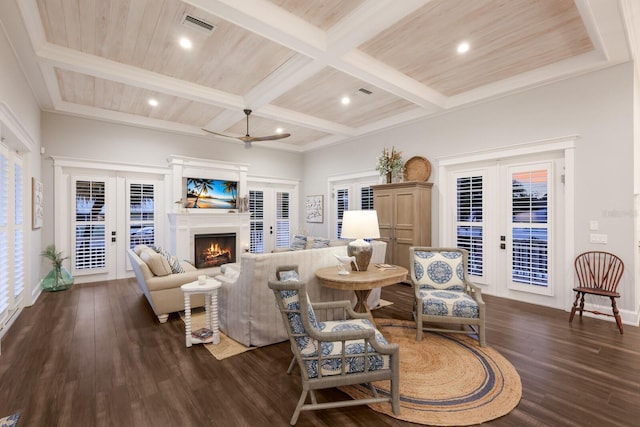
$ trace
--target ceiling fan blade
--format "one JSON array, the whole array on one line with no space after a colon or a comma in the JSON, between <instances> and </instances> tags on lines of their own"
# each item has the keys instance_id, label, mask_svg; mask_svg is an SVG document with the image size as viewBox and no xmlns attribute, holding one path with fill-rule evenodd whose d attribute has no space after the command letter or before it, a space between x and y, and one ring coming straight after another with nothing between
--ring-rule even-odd
<instances>
[{"instance_id":1,"label":"ceiling fan blade","mask_svg":"<svg viewBox=\"0 0 640 427\"><path fill-rule=\"evenodd\" d=\"M247 142L264 141L268 141L277 140L289 137L291 135L288 133L282 133L284 134L269 135L271 136L254 137L250 136L239 137L237 138Z\"/></svg>"},{"instance_id":2,"label":"ceiling fan blade","mask_svg":"<svg viewBox=\"0 0 640 427\"><path fill-rule=\"evenodd\" d=\"M246 137L241 137L224 134L216 132L204 128L200 128L204 131L211 134L227 138L234 139L241 139Z\"/></svg>"},{"instance_id":3,"label":"ceiling fan blade","mask_svg":"<svg viewBox=\"0 0 640 427\"><path fill-rule=\"evenodd\" d=\"M245 142L245 148L251 148L251 143L258 141L269 141L283 139L292 135L289 133L277 134L273 135L258 137L254 137L249 134L249 117L252 111L249 109L245 109L244 112L246 116L246 136L233 136L220 133L216 132L203 128L201 129L208 133L227 138L237 139Z\"/></svg>"}]
</instances>

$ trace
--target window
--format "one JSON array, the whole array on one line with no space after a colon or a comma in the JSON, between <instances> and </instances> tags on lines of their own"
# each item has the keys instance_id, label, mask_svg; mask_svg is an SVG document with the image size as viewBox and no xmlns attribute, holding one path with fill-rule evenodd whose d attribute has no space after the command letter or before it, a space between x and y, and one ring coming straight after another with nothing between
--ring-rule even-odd
<instances>
[{"instance_id":1,"label":"window","mask_svg":"<svg viewBox=\"0 0 640 427\"><path fill-rule=\"evenodd\" d=\"M457 198L456 221L456 246L469 251L468 275L482 276L484 268L483 251L484 221L483 215L484 213L483 176L462 176L457 178L456 183Z\"/></svg>"},{"instance_id":2,"label":"window","mask_svg":"<svg viewBox=\"0 0 640 427\"><path fill-rule=\"evenodd\" d=\"M548 286L548 174L548 169L541 169L537 170L512 170L511 174L512 186L512 224L511 228L513 245L512 268L512 278L513 282L544 287Z\"/></svg>"},{"instance_id":3,"label":"window","mask_svg":"<svg viewBox=\"0 0 640 427\"><path fill-rule=\"evenodd\" d=\"M250 229L250 252L255 253L264 253L264 191L249 190L249 211L251 212Z\"/></svg>"},{"instance_id":4,"label":"window","mask_svg":"<svg viewBox=\"0 0 640 427\"><path fill-rule=\"evenodd\" d=\"M369 176L350 179L341 179L332 185L332 203L331 207L332 217L332 225L331 230L335 238L340 238L341 233L343 213L347 210L370 210L374 209L373 189L371 187L376 182Z\"/></svg>"},{"instance_id":5,"label":"window","mask_svg":"<svg viewBox=\"0 0 640 427\"><path fill-rule=\"evenodd\" d=\"M24 250L24 199L23 195L24 187L24 171L20 155L0 144L0 330L9 318L20 306L25 285Z\"/></svg>"},{"instance_id":6,"label":"window","mask_svg":"<svg viewBox=\"0 0 640 427\"><path fill-rule=\"evenodd\" d=\"M289 213L290 205L290 192L276 192L276 229L275 248L288 248L290 245L290 211Z\"/></svg>"},{"instance_id":7,"label":"window","mask_svg":"<svg viewBox=\"0 0 640 427\"><path fill-rule=\"evenodd\" d=\"M79 271L101 269L106 268L106 242L105 193L105 181L77 180L75 184L75 256L73 257L75 269Z\"/></svg>"},{"instance_id":8,"label":"window","mask_svg":"<svg viewBox=\"0 0 640 427\"><path fill-rule=\"evenodd\" d=\"M154 197L155 188L153 184L129 183L129 247L132 248L139 244L152 245L155 243L155 196Z\"/></svg>"}]
</instances>

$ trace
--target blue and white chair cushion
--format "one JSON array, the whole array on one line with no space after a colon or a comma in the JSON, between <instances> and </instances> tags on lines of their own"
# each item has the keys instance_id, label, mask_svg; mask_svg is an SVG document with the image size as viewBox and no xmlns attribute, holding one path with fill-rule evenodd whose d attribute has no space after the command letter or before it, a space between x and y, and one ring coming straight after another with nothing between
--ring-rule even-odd
<instances>
[{"instance_id":1,"label":"blue and white chair cushion","mask_svg":"<svg viewBox=\"0 0 640 427\"><path fill-rule=\"evenodd\" d=\"M321 342L322 354L324 358L321 365L321 376L341 375L343 366L342 354L343 350L343 345L341 341ZM344 358L345 368L345 373L365 372L365 340L353 340L344 342L344 354L348 356ZM358 330L371 329L375 330L375 340L382 344L389 344L384 337L368 319L350 319L352 320L320 322L320 329L328 332L350 330ZM368 370L390 369L390 356L377 353L369 343L368 350ZM305 364L310 378L318 377L318 360L307 360ZM303 351L303 356L318 356L315 352L309 354ZM347 355L354 355L352 358Z\"/></svg>"},{"instance_id":2,"label":"blue and white chair cushion","mask_svg":"<svg viewBox=\"0 0 640 427\"><path fill-rule=\"evenodd\" d=\"M322 360L321 372L322 376L342 374L342 356L343 345L341 341L321 342L318 346L318 341L308 336L304 328L300 312L299 292L295 290L279 291L287 312L287 317L294 335L299 335L295 339L302 356L306 358L317 356L319 347L321 348L321 354L328 359ZM375 329L375 340L382 344L388 344L383 336L368 319L358 319L318 322L307 294L308 318L312 327L320 331L331 332L335 331ZM370 344L368 350L368 370L389 369L389 356L377 354ZM365 361L363 356L345 357L346 368L344 373L365 372ZM353 340L344 342L345 355L363 355L365 348L365 340ZM307 371L310 378L318 378L318 360L306 360Z\"/></svg>"},{"instance_id":3,"label":"blue and white chair cushion","mask_svg":"<svg viewBox=\"0 0 640 427\"><path fill-rule=\"evenodd\" d=\"M415 251L414 264L414 275L413 279L420 289L429 289L459 291L464 291L465 287L464 282L464 276L463 255L459 252L439 252Z\"/></svg>"},{"instance_id":4,"label":"blue and white chair cushion","mask_svg":"<svg viewBox=\"0 0 640 427\"><path fill-rule=\"evenodd\" d=\"M426 315L437 316L448 316L468 318L479 318L479 308L477 302L465 292L433 289L420 289L419 294L422 301L422 313Z\"/></svg>"}]
</instances>

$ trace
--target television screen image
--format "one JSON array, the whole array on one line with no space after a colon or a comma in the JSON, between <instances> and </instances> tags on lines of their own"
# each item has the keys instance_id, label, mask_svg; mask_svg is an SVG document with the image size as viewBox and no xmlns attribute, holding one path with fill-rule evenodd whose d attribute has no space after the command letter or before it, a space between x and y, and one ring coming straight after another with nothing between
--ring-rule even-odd
<instances>
[{"instance_id":1,"label":"television screen image","mask_svg":"<svg viewBox=\"0 0 640 427\"><path fill-rule=\"evenodd\" d=\"M219 209L235 209L237 200L237 181L195 178L186 178L186 208Z\"/></svg>"}]
</instances>

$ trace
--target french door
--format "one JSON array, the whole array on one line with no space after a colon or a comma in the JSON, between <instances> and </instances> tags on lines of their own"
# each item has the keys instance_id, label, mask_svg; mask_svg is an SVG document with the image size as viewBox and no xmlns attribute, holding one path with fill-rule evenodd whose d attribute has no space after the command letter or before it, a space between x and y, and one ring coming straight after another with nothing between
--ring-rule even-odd
<instances>
[{"instance_id":1,"label":"french door","mask_svg":"<svg viewBox=\"0 0 640 427\"><path fill-rule=\"evenodd\" d=\"M479 161L447 168L446 198L443 244L466 248L470 254L468 272L475 282L482 285L487 293L544 305L561 307L566 294L557 288L558 280L564 280L562 272L565 268L564 245L565 202L563 181L564 161L560 153L519 157L498 161Z\"/></svg>"},{"instance_id":2,"label":"french door","mask_svg":"<svg viewBox=\"0 0 640 427\"><path fill-rule=\"evenodd\" d=\"M250 226L250 253L263 253L270 252L276 248L288 248L290 244L290 239L297 210L294 195L295 186L285 184L272 185L261 183L263 184L249 184L249 209L251 213Z\"/></svg>"},{"instance_id":3,"label":"french door","mask_svg":"<svg viewBox=\"0 0 640 427\"><path fill-rule=\"evenodd\" d=\"M129 269L126 256L126 249L141 244L152 245L158 242L157 237L161 233L158 224L158 210L160 206L162 182L157 180L129 178L117 175L113 176L97 175L88 176L77 175L71 177L72 222L70 227L73 231L70 247L72 274L82 281L91 280L108 280L126 277Z\"/></svg>"}]
</instances>

